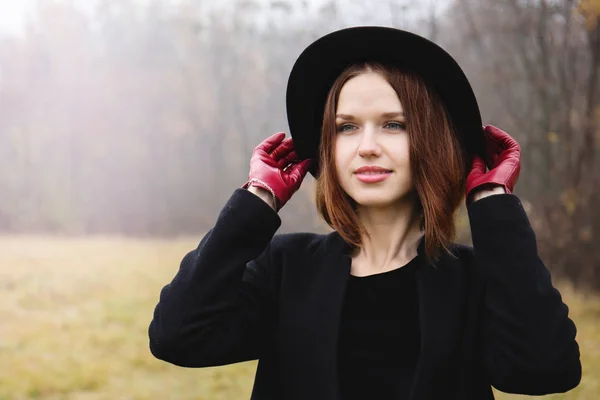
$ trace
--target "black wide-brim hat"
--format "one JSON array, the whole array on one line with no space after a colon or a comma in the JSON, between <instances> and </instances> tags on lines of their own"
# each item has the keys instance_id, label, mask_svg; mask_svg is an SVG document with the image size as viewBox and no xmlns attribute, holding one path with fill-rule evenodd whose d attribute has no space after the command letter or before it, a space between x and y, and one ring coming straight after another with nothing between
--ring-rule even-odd
<instances>
[{"instance_id":1,"label":"black wide-brim hat","mask_svg":"<svg viewBox=\"0 0 600 400\"><path fill-rule=\"evenodd\" d=\"M309 172L317 178L319 169L319 148L325 104L329 92L336 79L348 66L357 62L375 61L409 70L418 75L435 91L444 103L456 132L463 147L469 154L479 154L483 156L483 137L482 120L476 99L468 79L456 61L441 47L425 38L412 33L393 28L373 26L361 26L339 30L321 37L308 46L297 59L289 76L286 95L286 105L289 128L299 160L310 158L314 160Z\"/></svg>"}]
</instances>

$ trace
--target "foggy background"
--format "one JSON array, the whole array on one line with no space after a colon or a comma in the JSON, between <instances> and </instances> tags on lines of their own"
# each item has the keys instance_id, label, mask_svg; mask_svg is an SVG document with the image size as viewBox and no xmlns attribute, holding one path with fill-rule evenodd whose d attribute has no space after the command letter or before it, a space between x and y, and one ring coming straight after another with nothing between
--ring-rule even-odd
<instances>
[{"instance_id":1,"label":"foggy background","mask_svg":"<svg viewBox=\"0 0 600 400\"><path fill-rule=\"evenodd\" d=\"M23 250L2 268L0 292L18 287L15 265L27 265L32 275L42 279L31 263L17 261L36 253L42 266L44 254L38 254L39 243L61 243L66 251L84 238L117 238L115 243L140 239L151 253L168 241L190 236L195 244L212 225L229 196L247 180L248 164L253 148L266 137L288 129L285 111L285 89L289 72L297 56L311 42L330 31L354 25L384 25L409 30L437 42L455 57L474 86L485 124L493 124L510 133L522 145L522 168L515 192L523 201L535 229L541 254L554 277L584 293L600 289L600 75L600 1L536 0L355 1L351 0L227 0L162 0L32 1L0 0L0 236L0 253L19 248ZM282 231L327 231L314 208L314 180L309 174L297 195L282 209ZM149 323L160 286L168 282L188 248L177 247L153 269L170 268L149 295L139 324ZM3 399L71 392L41 391L34 389L10 392ZM468 224L462 215L459 240L469 242ZM127 268L135 251L127 249L118 265ZM87 259L96 257L85 252L78 263L84 270ZM95 254L111 254L117 247L105 246ZM61 271L60 265L47 271Z\"/></svg>"},{"instance_id":2,"label":"foggy background","mask_svg":"<svg viewBox=\"0 0 600 400\"><path fill-rule=\"evenodd\" d=\"M592 245L600 233L599 136L600 94L599 76L600 54L599 1L504 0L404 1L290 1L181 1L137 0L59 1L41 0L22 2L21 30L13 29L0 38L0 229L3 233L173 235L205 232L232 191L246 182L249 158L255 145L274 132L287 130L285 111L285 85L291 66L304 47L327 32L355 24L387 25L414 31L442 45L459 61L473 85L486 123L497 125L515 137L523 147L522 173L515 193L530 204L543 252L552 258L552 267L579 282L600 283L600 247ZM310 176L282 214L285 222L282 231L324 229L313 208L314 181Z\"/></svg>"}]
</instances>

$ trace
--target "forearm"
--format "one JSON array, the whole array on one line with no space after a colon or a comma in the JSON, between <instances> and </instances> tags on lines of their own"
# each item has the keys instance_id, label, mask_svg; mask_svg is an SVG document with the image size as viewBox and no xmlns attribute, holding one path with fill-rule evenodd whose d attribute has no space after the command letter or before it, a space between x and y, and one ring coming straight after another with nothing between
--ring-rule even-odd
<instances>
[{"instance_id":1,"label":"forearm","mask_svg":"<svg viewBox=\"0 0 600 400\"><path fill-rule=\"evenodd\" d=\"M190 328L196 331L208 325L225 313L238 297L246 264L257 257L268 245L281 222L277 214L265 207L264 203L252 195L245 193L240 188L232 197L224 207L214 227L202 240L197 248L186 255L175 278L161 290L160 301L156 307L153 320L150 326L150 337L152 342L166 348L178 345L183 341L182 335L192 335Z\"/></svg>"},{"instance_id":2,"label":"forearm","mask_svg":"<svg viewBox=\"0 0 600 400\"><path fill-rule=\"evenodd\" d=\"M506 194L506 192L504 188L500 186L495 186L493 187L484 189L476 190L474 194L472 196L472 202L494 195L499 194Z\"/></svg>"},{"instance_id":3,"label":"forearm","mask_svg":"<svg viewBox=\"0 0 600 400\"><path fill-rule=\"evenodd\" d=\"M561 295L552 283L550 275L538 254L535 234L518 198L512 194L479 199L468 207L477 267L481 269L486 289L485 305L486 311L485 322L486 363L496 387L505 391L525 390L532 394L569 388L578 382L577 377L580 372L578 347L575 340L576 330L574 323L569 319L567 306L562 302Z\"/></svg>"},{"instance_id":4,"label":"forearm","mask_svg":"<svg viewBox=\"0 0 600 400\"><path fill-rule=\"evenodd\" d=\"M260 198L266 203L274 210L275 210L275 206L273 197L271 193L265 189L258 187L254 186L250 186L247 190Z\"/></svg>"}]
</instances>

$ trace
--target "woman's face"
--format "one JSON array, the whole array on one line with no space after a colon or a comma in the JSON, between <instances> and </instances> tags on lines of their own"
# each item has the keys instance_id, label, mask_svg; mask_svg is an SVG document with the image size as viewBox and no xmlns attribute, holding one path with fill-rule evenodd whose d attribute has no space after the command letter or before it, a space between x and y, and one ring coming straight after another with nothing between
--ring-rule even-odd
<instances>
[{"instance_id":1,"label":"woman's face","mask_svg":"<svg viewBox=\"0 0 600 400\"><path fill-rule=\"evenodd\" d=\"M406 130L402 106L394 89L381 75L373 72L366 72L351 79L345 83L340 92L336 114L335 166L339 181L344 191L361 206L374 207L384 207L396 203L405 197L414 187L410 167L408 134Z\"/></svg>"}]
</instances>

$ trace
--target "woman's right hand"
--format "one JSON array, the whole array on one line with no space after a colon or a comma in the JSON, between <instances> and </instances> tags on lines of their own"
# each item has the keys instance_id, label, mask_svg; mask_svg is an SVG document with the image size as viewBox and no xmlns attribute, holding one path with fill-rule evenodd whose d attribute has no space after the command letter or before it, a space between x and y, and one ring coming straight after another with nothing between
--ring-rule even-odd
<instances>
[{"instance_id":1,"label":"woman's right hand","mask_svg":"<svg viewBox=\"0 0 600 400\"><path fill-rule=\"evenodd\" d=\"M248 182L243 187L247 189L249 185L260 187L269 191L276 199L275 211L281 209L299 188L310 166L311 160L308 159L298 162L292 139L290 138L284 140L286 134L281 132L271 136L258 145L254 150L250 162L250 169Z\"/></svg>"}]
</instances>

